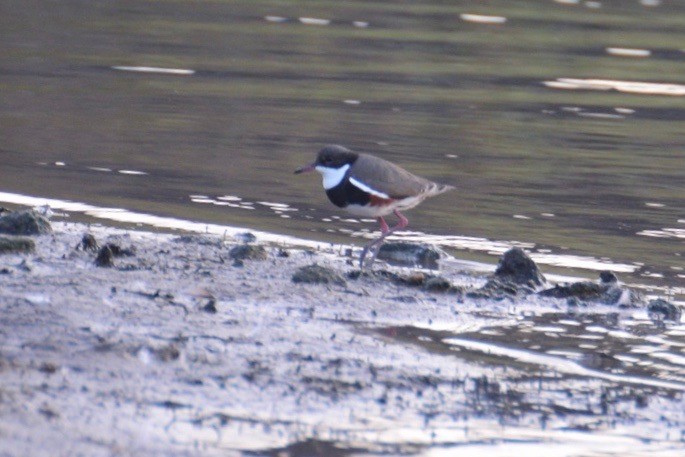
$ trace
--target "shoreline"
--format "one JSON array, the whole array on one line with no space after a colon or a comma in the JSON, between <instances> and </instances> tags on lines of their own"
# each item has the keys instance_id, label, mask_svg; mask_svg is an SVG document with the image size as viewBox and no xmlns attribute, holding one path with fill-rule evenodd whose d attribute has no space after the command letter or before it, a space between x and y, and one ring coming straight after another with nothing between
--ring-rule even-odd
<instances>
[{"instance_id":1,"label":"shoreline","mask_svg":"<svg viewBox=\"0 0 685 457\"><path fill-rule=\"evenodd\" d=\"M225 236L235 236L245 232L255 233L263 241L318 249L323 246L340 245L341 249L350 247L357 248L351 239L347 242L338 242L322 241L274 232L214 223L198 222L172 217L160 216L113 207L102 207L81 202L38 197L0 191L0 201L20 207L49 207L53 210L74 214L80 214L102 224L131 226L132 230L153 230L187 232ZM623 263L591 256L565 253L545 250L534 250L530 255L539 264L554 272L559 281L594 277L599 271L610 270L623 275L630 275L632 287L638 287L649 293L673 295L685 301L685 288L673 285L664 284L658 277L635 274L640 264ZM498 257L513 246L531 250L534 245L528 242L506 241L499 241L467 236L438 236L420 232L409 231L390 238L389 240L438 245L443 245L455 254L451 257L456 262L470 263L478 270L495 267ZM364 239L373 236L370 232L352 233L353 238ZM474 260L464 260L459 257L469 258Z\"/></svg>"}]
</instances>

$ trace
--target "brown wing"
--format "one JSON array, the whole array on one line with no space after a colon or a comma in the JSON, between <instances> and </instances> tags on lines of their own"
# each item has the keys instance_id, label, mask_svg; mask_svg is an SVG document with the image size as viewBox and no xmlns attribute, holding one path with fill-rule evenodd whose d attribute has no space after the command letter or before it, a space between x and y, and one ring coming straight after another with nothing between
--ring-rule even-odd
<instances>
[{"instance_id":1,"label":"brown wing","mask_svg":"<svg viewBox=\"0 0 685 457\"><path fill-rule=\"evenodd\" d=\"M366 186L378 192L385 194L394 199L400 199L417 195L427 191L429 189L438 186L433 182L415 175L392 163L380 158L366 154L359 154L359 156L350 170L349 175Z\"/></svg>"}]
</instances>

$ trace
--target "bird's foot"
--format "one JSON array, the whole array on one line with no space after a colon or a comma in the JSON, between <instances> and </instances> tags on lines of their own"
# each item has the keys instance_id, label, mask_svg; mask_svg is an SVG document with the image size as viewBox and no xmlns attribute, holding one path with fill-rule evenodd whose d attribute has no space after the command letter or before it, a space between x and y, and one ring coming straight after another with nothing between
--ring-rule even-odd
<instances>
[{"instance_id":1,"label":"bird's foot","mask_svg":"<svg viewBox=\"0 0 685 457\"><path fill-rule=\"evenodd\" d=\"M371 267L375 261L381 246L383 240L377 240L365 246L360 256L359 266L360 270L364 270L366 267L371 268ZM367 262L365 264L365 260L368 254L371 254Z\"/></svg>"}]
</instances>

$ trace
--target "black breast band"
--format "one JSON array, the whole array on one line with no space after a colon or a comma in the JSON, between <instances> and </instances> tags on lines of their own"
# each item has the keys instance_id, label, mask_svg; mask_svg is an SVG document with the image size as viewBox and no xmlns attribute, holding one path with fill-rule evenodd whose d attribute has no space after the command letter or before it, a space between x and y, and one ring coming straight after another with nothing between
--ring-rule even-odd
<instances>
[{"instance_id":1,"label":"black breast band","mask_svg":"<svg viewBox=\"0 0 685 457\"><path fill-rule=\"evenodd\" d=\"M366 206L370 200L370 194L360 189L352 184L346 176L338 185L325 191L330 201L337 206L343 208L351 204Z\"/></svg>"}]
</instances>

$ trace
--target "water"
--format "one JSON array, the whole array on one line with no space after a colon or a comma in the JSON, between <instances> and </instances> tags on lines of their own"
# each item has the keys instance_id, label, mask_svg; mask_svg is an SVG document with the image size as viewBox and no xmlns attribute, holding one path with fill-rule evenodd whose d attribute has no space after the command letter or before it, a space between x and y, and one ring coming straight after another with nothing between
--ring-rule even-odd
<instances>
[{"instance_id":1,"label":"water","mask_svg":"<svg viewBox=\"0 0 685 457\"><path fill-rule=\"evenodd\" d=\"M218 2L199 6L190 2L66 2L45 5L41 2L3 4L2 35L5 48L0 75L3 172L1 190L202 221L251 227L328 241L351 243L350 232L363 237L362 229L377 230L375 224L349 220L327 202L317 179L291 176L292 169L310 161L321 145L333 142L381 155L419 174L456 185L458 190L410 212L411 229L445 246L468 251L480 259L501 252L491 246L519 242L534 252L555 255L554 265L585 267L564 254L603 260L597 269L623 263L656 286L683 287L684 194L682 79L685 5L672 2L490 2L486 5L434 2L413 5L359 2ZM265 201L288 205L289 213L268 205L232 204L225 196L239 197L243 203ZM483 240L480 250L454 241L454 236Z\"/></svg>"}]
</instances>

